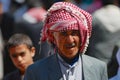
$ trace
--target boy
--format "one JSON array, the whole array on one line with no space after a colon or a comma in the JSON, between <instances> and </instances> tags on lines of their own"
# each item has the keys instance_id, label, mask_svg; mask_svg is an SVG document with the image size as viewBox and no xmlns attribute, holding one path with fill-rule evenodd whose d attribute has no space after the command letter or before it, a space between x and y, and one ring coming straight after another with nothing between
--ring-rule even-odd
<instances>
[{"instance_id":1,"label":"boy","mask_svg":"<svg viewBox=\"0 0 120 80\"><path fill-rule=\"evenodd\" d=\"M8 40L8 42L7 46L10 57L13 63L16 67L18 70L15 71L10 73L9 74L5 76L4 80L23 80L25 71L28 66L32 64L33 64L33 58L35 54L35 47L33 47L33 44L31 40L27 35L19 33L18 33L16 34L15 34L9 38L11 39Z\"/></svg>"}]
</instances>

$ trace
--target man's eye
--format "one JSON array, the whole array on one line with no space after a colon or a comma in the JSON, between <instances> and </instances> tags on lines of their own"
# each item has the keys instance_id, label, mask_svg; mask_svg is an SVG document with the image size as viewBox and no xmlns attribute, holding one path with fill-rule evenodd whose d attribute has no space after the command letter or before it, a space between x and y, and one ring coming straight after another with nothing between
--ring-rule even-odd
<instances>
[{"instance_id":1,"label":"man's eye","mask_svg":"<svg viewBox=\"0 0 120 80\"><path fill-rule=\"evenodd\" d=\"M67 33L65 32L61 32L62 37L63 36L67 36Z\"/></svg>"},{"instance_id":2,"label":"man's eye","mask_svg":"<svg viewBox=\"0 0 120 80\"><path fill-rule=\"evenodd\" d=\"M76 36L74 35L79 35L79 31L75 30L76 31L73 31L71 35Z\"/></svg>"}]
</instances>

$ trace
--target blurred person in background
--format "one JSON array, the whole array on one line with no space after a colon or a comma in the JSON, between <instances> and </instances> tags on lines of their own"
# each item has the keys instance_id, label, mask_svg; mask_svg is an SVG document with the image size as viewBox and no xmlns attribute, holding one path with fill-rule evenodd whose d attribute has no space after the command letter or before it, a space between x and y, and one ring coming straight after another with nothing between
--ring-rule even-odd
<instances>
[{"instance_id":1,"label":"blurred person in background","mask_svg":"<svg viewBox=\"0 0 120 80\"><path fill-rule=\"evenodd\" d=\"M66 0L64 1L69 1L73 3L84 10L92 14L93 12L102 7L102 5L101 0Z\"/></svg>"},{"instance_id":2,"label":"blurred person in background","mask_svg":"<svg viewBox=\"0 0 120 80\"><path fill-rule=\"evenodd\" d=\"M120 38L119 33L120 35L120 20L119 16L120 18L120 13L119 2L120 0L102 0L102 5L104 6L93 13L93 33L91 38L90 39L90 43L88 49L86 53L87 54L90 56L92 56L103 61L107 63L108 69L108 75L109 79L112 75L114 75L116 71L117 65L116 63L111 63L112 58L115 58L115 54L113 52L114 46L115 46L118 41L119 43Z\"/></svg>"},{"instance_id":3,"label":"blurred person in background","mask_svg":"<svg viewBox=\"0 0 120 80\"><path fill-rule=\"evenodd\" d=\"M120 64L120 60L119 62L120 55L117 55L120 54L120 52L119 54L118 52L120 48L120 41L118 41L115 45L112 53L112 57L109 63L108 64L108 75L109 79L110 79L118 74L119 75L120 74L119 72ZM120 79L120 78L119 77L119 79ZM117 80L117 79L116 78L116 80Z\"/></svg>"},{"instance_id":4,"label":"blurred person in background","mask_svg":"<svg viewBox=\"0 0 120 80\"><path fill-rule=\"evenodd\" d=\"M9 10L11 0L0 0L0 14L3 13L1 14L8 12Z\"/></svg>"},{"instance_id":5,"label":"blurred person in background","mask_svg":"<svg viewBox=\"0 0 120 80\"><path fill-rule=\"evenodd\" d=\"M119 19L120 15L120 11L119 4L118 4L120 0L102 0L103 7L99 9L93 13L93 34L90 40L90 44L88 48L88 50L86 54L87 54L94 57L99 59L107 63L107 65L110 61L112 56L112 52L115 44L120 40L120 35L119 37L120 31L120 17Z\"/></svg>"},{"instance_id":6,"label":"blurred person in background","mask_svg":"<svg viewBox=\"0 0 120 80\"><path fill-rule=\"evenodd\" d=\"M0 80L2 80L4 75L3 72L4 68L3 67L3 50L4 46L3 41L1 30L1 27L0 29Z\"/></svg>"},{"instance_id":7,"label":"blurred person in background","mask_svg":"<svg viewBox=\"0 0 120 80\"><path fill-rule=\"evenodd\" d=\"M18 69L14 71L9 73L6 75L5 74L4 80L23 80L24 76L24 74L26 70L29 65L33 64L33 58L35 54L35 47L33 45L32 41L29 36L28 36L24 34L17 33L17 34L12 35L8 41L7 46L7 50L8 48L9 55L14 65L14 66Z\"/></svg>"},{"instance_id":8,"label":"blurred person in background","mask_svg":"<svg viewBox=\"0 0 120 80\"><path fill-rule=\"evenodd\" d=\"M118 72L112 77L108 79L111 80L120 80L120 46L117 50L117 52L115 58L117 59L118 67L116 72ZM113 67L113 69L114 69L114 68Z\"/></svg>"}]
</instances>

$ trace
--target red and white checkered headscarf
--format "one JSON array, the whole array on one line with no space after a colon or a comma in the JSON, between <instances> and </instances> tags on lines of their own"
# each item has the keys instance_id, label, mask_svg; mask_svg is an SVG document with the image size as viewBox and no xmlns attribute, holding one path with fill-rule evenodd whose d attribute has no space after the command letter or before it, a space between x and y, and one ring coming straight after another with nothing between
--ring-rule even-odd
<instances>
[{"instance_id":1,"label":"red and white checkered headscarf","mask_svg":"<svg viewBox=\"0 0 120 80\"><path fill-rule=\"evenodd\" d=\"M41 40L42 41L43 41L47 40L52 43L53 43L53 38L51 36L50 32L53 31L58 31L73 30L79 30L80 32L81 45L80 50L81 53L84 53L88 45L89 39L90 35L91 37L92 23L92 18L90 14L83 10L71 3L65 2L56 2L58 3L54 3L48 11L45 21L45 22L42 32L41 37L42 35Z\"/></svg>"}]
</instances>

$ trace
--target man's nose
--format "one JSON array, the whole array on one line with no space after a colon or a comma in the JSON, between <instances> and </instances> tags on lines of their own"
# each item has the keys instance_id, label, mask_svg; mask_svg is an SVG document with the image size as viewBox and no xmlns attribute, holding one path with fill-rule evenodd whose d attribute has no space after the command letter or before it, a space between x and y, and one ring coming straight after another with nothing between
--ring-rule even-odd
<instances>
[{"instance_id":1,"label":"man's nose","mask_svg":"<svg viewBox=\"0 0 120 80\"><path fill-rule=\"evenodd\" d=\"M74 42L74 37L71 35L69 35L65 38L67 38L67 42L71 43Z\"/></svg>"}]
</instances>

